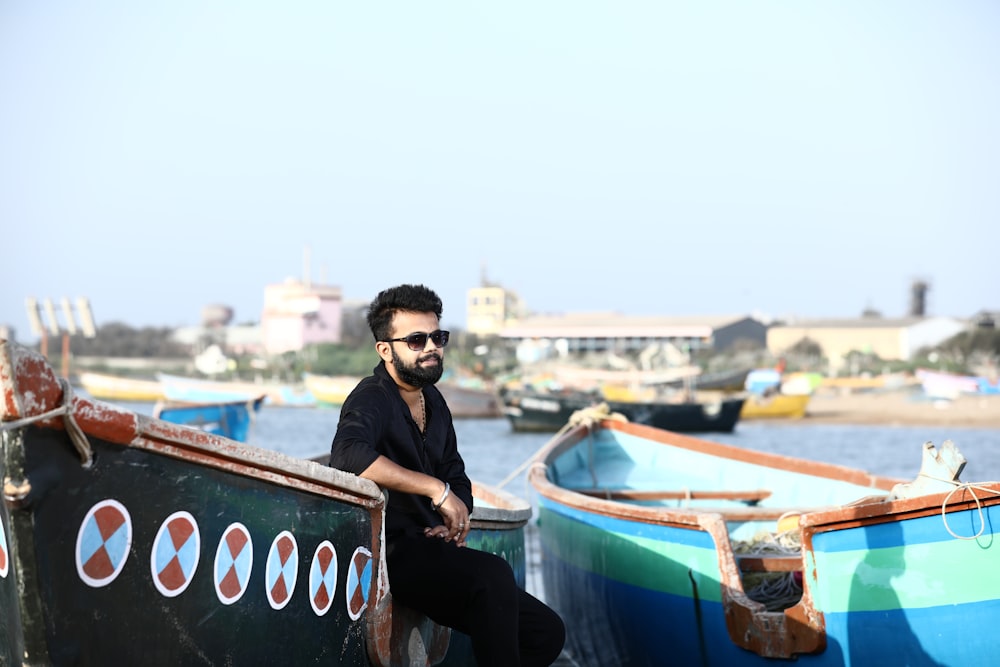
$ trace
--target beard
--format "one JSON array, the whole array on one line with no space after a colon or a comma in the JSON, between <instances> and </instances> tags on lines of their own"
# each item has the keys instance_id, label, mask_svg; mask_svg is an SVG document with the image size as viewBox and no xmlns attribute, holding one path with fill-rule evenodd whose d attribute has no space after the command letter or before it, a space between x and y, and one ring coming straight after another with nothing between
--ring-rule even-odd
<instances>
[{"instance_id":1,"label":"beard","mask_svg":"<svg viewBox=\"0 0 1000 667\"><path fill-rule=\"evenodd\" d=\"M443 373L443 358L439 355L434 353L421 357L413 365L407 365L397 354L393 347L392 352L392 361L400 380L408 385L419 388L435 384L441 377ZM419 362L433 357L438 360L438 364L430 367L421 366Z\"/></svg>"}]
</instances>

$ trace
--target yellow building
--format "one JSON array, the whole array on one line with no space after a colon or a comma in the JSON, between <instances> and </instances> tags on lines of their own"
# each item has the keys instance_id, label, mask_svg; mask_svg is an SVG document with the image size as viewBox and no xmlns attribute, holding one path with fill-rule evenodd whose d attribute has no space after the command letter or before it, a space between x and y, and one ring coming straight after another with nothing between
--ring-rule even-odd
<instances>
[{"instance_id":1,"label":"yellow building","mask_svg":"<svg viewBox=\"0 0 1000 667\"><path fill-rule=\"evenodd\" d=\"M767 349L776 356L780 356L805 339L817 343L830 365L831 372L836 372L844 367L847 356L852 352L873 354L884 360L909 360L922 348L936 345L966 329L968 325L960 319L937 317L913 317L897 318L863 317L854 319L826 319L804 320L772 325L767 332Z\"/></svg>"},{"instance_id":2,"label":"yellow building","mask_svg":"<svg viewBox=\"0 0 1000 667\"><path fill-rule=\"evenodd\" d=\"M498 286L484 285L467 290L467 317L466 328L469 333L480 335L498 335L507 322L520 317L523 312L523 305L516 293Z\"/></svg>"}]
</instances>

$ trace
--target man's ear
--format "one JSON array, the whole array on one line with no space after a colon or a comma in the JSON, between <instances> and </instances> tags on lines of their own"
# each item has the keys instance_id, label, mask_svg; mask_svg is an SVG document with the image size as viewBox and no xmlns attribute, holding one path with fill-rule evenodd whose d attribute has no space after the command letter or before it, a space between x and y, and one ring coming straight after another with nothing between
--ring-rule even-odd
<instances>
[{"instance_id":1,"label":"man's ear","mask_svg":"<svg viewBox=\"0 0 1000 667\"><path fill-rule=\"evenodd\" d=\"M380 357L387 363L391 363L392 358L391 347L391 343L380 341L375 343L375 348Z\"/></svg>"}]
</instances>

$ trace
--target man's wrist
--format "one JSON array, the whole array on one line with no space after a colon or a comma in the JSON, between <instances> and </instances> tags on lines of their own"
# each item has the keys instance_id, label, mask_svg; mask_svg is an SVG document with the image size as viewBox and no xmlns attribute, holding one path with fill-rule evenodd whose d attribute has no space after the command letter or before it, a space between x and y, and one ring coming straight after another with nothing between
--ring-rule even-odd
<instances>
[{"instance_id":1,"label":"man's wrist","mask_svg":"<svg viewBox=\"0 0 1000 667\"><path fill-rule=\"evenodd\" d=\"M445 486L444 490L439 499L436 503L432 500L432 508L437 512L445 502L450 494L450 485L448 482L444 482Z\"/></svg>"}]
</instances>

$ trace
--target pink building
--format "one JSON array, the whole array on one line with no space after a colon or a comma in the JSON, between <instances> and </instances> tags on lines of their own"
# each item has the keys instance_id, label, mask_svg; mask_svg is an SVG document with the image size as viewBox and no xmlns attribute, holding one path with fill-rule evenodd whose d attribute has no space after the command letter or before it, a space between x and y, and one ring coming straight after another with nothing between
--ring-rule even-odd
<instances>
[{"instance_id":1,"label":"pink building","mask_svg":"<svg viewBox=\"0 0 1000 667\"><path fill-rule=\"evenodd\" d=\"M318 343L337 343L341 342L342 296L340 287L307 283L288 278L284 283L265 286L264 310L261 319L263 345L266 353L273 355L300 350L306 345Z\"/></svg>"}]
</instances>

